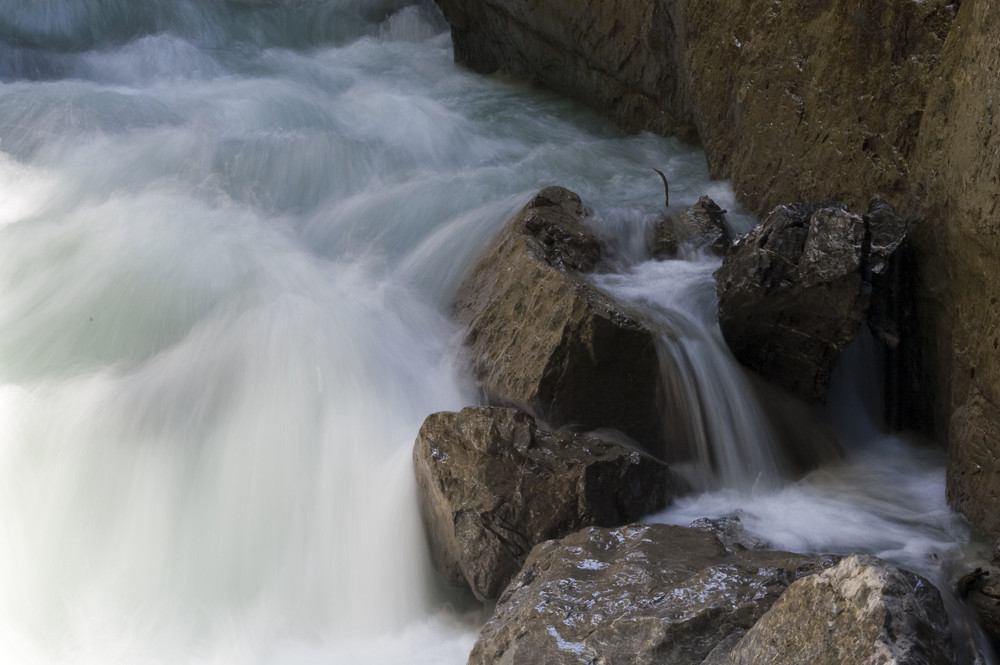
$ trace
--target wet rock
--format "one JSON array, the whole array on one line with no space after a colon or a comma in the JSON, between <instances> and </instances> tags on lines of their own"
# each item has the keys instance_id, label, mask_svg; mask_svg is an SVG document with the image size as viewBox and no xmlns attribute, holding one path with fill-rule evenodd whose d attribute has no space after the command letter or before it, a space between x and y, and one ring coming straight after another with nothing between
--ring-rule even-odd
<instances>
[{"instance_id":1,"label":"wet rock","mask_svg":"<svg viewBox=\"0 0 1000 665\"><path fill-rule=\"evenodd\" d=\"M912 395L925 413L935 413L938 437L947 440L949 501L978 527L993 536L1000 535L1000 383L1000 158L1000 133L997 129L997 90L1000 86L1000 13L983 3L964 2L941 56L939 74L933 81L916 140L914 189L915 247L919 264L918 318L925 341L920 390Z\"/></svg>"},{"instance_id":2,"label":"wet rock","mask_svg":"<svg viewBox=\"0 0 1000 665\"><path fill-rule=\"evenodd\" d=\"M650 255L657 260L663 260L677 258L679 245L675 216L668 212L658 218L654 227L650 247Z\"/></svg>"},{"instance_id":3,"label":"wet rock","mask_svg":"<svg viewBox=\"0 0 1000 665\"><path fill-rule=\"evenodd\" d=\"M893 252L901 243L906 229L890 208L877 207L877 214L863 216L849 211L844 204L800 204L778 206L734 246L716 273L720 326L728 345L742 363L770 381L809 400L825 402L832 364L853 338L867 317L871 300L872 274L886 270Z\"/></svg>"},{"instance_id":4,"label":"wet rock","mask_svg":"<svg viewBox=\"0 0 1000 665\"><path fill-rule=\"evenodd\" d=\"M685 241L697 247L705 249L720 256L724 256L732 244L731 235L725 221L725 211L707 196L702 196L696 204L683 211L677 221L677 225L683 230L681 234Z\"/></svg>"},{"instance_id":5,"label":"wet rock","mask_svg":"<svg viewBox=\"0 0 1000 665\"><path fill-rule=\"evenodd\" d=\"M503 594L492 619L486 624L469 658L469 665L550 665L589 662L623 663L698 664L727 636L749 629L794 580L832 565L834 558L803 556L779 552L729 552L711 532L665 525L633 525L614 529L588 528L557 541L548 541L534 548L524 567Z\"/></svg>"},{"instance_id":6,"label":"wet rock","mask_svg":"<svg viewBox=\"0 0 1000 665\"><path fill-rule=\"evenodd\" d=\"M959 582L956 590L959 597L967 601L979 619L982 627L995 644L1000 643L1000 569L995 565L978 568L962 577Z\"/></svg>"},{"instance_id":7,"label":"wet rock","mask_svg":"<svg viewBox=\"0 0 1000 665\"><path fill-rule=\"evenodd\" d=\"M491 403L520 407L554 426L574 425L584 429L615 428L655 453L665 457L662 417L663 393L655 345L657 336L633 314L593 288L582 275L600 261L600 244L582 223L583 207L577 194L552 186L542 191L505 225L491 247L461 284L454 308L456 319L467 326L464 342L472 372Z\"/></svg>"},{"instance_id":8,"label":"wet rock","mask_svg":"<svg viewBox=\"0 0 1000 665\"><path fill-rule=\"evenodd\" d=\"M530 416L514 409L482 407L433 414L426 419L416 439L413 455L421 505L434 564L446 579L456 585L468 585L480 600L496 598L522 566L531 548L544 540L560 537L589 525L618 526L668 505L675 483L667 466L632 448L590 434L548 432L538 428Z\"/></svg>"},{"instance_id":9,"label":"wet rock","mask_svg":"<svg viewBox=\"0 0 1000 665\"><path fill-rule=\"evenodd\" d=\"M436 0L451 26L456 60L480 72L501 71L573 96L608 114L628 131L646 130L701 140L713 178L730 178L742 199L761 215L780 201L843 199L856 206L865 202L851 198L862 192L889 192L897 202L905 199L907 175L930 85L938 71L939 55L953 24L957 3L946 0L865 3L854 0L834 0L820 4L805 0L747 0L734 12L730 0L604 2L592 0L570 4L553 0Z\"/></svg>"},{"instance_id":10,"label":"wet rock","mask_svg":"<svg viewBox=\"0 0 1000 665\"><path fill-rule=\"evenodd\" d=\"M671 209L657 220L650 245L651 254L654 259L661 260L675 258L682 243L719 255L724 256L732 244L731 233L725 221L725 212L709 196L702 196L696 204L677 213Z\"/></svg>"},{"instance_id":11,"label":"wet rock","mask_svg":"<svg viewBox=\"0 0 1000 665\"><path fill-rule=\"evenodd\" d=\"M947 495L950 504L964 513L976 525L988 533L995 534L1000 532L1000 443L1000 407L990 401L986 394L974 386L965 402L955 410L950 423L949 438L952 443L948 450Z\"/></svg>"},{"instance_id":12,"label":"wet rock","mask_svg":"<svg viewBox=\"0 0 1000 665\"><path fill-rule=\"evenodd\" d=\"M814 665L840 665L866 663L881 663L897 665L952 665L955 661L948 621L939 593L927 580L869 557L852 555L830 569L794 582L722 661L736 665L789 665L807 663Z\"/></svg>"},{"instance_id":13,"label":"wet rock","mask_svg":"<svg viewBox=\"0 0 1000 665\"><path fill-rule=\"evenodd\" d=\"M691 523L691 528L712 532L728 551L733 552L741 549L762 550L770 547L770 543L749 531L743 524L741 516L739 512L712 519L703 518Z\"/></svg>"},{"instance_id":14,"label":"wet rock","mask_svg":"<svg viewBox=\"0 0 1000 665\"><path fill-rule=\"evenodd\" d=\"M559 91L610 115L627 131L649 130L695 140L695 129L682 88L679 58L675 57L674 32L669 11L657 0L640 0L622 3L587 0L570 5L561 2L528 0L435 0L450 24L455 61L483 73L504 72Z\"/></svg>"}]
</instances>

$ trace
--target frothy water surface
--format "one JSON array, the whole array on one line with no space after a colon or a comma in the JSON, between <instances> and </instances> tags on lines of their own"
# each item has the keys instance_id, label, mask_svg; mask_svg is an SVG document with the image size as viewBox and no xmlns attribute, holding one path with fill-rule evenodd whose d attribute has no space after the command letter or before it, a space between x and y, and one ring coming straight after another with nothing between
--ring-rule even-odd
<instances>
[{"instance_id":1,"label":"frothy water surface","mask_svg":"<svg viewBox=\"0 0 1000 665\"><path fill-rule=\"evenodd\" d=\"M698 306L658 304L659 311L708 333L686 353L701 370L695 389L725 407L722 416L705 416L701 429L734 446L706 477L706 485L750 487L765 476L772 491L806 494L818 516L824 496L844 501L858 486L787 487L748 393L737 385L731 361L704 361L720 347L711 317L711 278L703 260L645 264L641 242L663 198L653 166L668 172L674 202L691 205L705 191L733 208L727 185L709 182L700 152L651 135L628 137L588 111L552 95L501 80L475 76L454 66L446 27L433 6L392 0L206 1L150 0L10 0L0 18L0 659L28 665L59 663L463 663L484 616L440 583L430 567L415 503L409 451L425 415L474 403L475 394L457 369L447 305L458 280L502 221L545 185L561 184L582 194L598 232L614 241L623 259L624 277L608 277L602 287L655 303L664 284L682 278ZM907 506L952 520L940 499L942 465L902 450L930 503ZM904 515L896 520L929 538L935 551L966 536L955 526L925 528ZM785 519L789 529L789 546L836 548ZM676 520L707 511L720 491L677 504ZM761 440L747 443L727 435L746 426ZM857 538L858 546L881 552L900 548Z\"/></svg>"}]
</instances>

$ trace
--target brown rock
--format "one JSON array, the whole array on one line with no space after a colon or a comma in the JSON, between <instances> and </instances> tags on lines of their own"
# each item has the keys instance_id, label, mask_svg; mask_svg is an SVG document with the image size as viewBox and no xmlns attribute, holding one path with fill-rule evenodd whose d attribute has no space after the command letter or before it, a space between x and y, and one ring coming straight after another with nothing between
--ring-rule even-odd
<instances>
[{"instance_id":1,"label":"brown rock","mask_svg":"<svg viewBox=\"0 0 1000 665\"><path fill-rule=\"evenodd\" d=\"M796 581L743 637L723 662L739 665L800 665L853 665L863 663L893 665L950 665L955 661L947 615L938 592L927 580L869 557L852 555L828 570Z\"/></svg>"},{"instance_id":2,"label":"brown rock","mask_svg":"<svg viewBox=\"0 0 1000 665\"><path fill-rule=\"evenodd\" d=\"M782 201L838 199L858 208L869 191L881 191L915 223L914 246L909 273L916 282L916 299L902 348L892 346L894 333L886 328L875 334L889 349L889 389L897 393L894 422L931 431L942 439L969 431L948 426L953 413L979 394L991 405L1000 405L1000 171L995 92L1000 86L1000 18L988 3L951 1L743 0L735 12L731 0L572 4L543 0L499 4L499 0L439 0L453 26L458 60L479 49L490 52L491 65L567 92L606 111L624 127L700 136L713 177L732 179L738 198L760 214ZM950 448L966 447L966 439L952 439ZM998 421L983 422L976 429L992 429ZM952 460L949 474L964 473ZM982 503L978 515L994 506ZM976 409L984 419L992 411Z\"/></svg>"},{"instance_id":3,"label":"brown rock","mask_svg":"<svg viewBox=\"0 0 1000 665\"><path fill-rule=\"evenodd\" d=\"M695 120L713 178L731 178L739 197L760 215L783 201L841 200L858 209L866 204L868 193L878 190L898 204L906 195L909 164L928 89L954 17L953 3L943 0L919 2L888 0L835 0L819 3L808 0L744 0L735 12L731 0L681 0L672 13Z\"/></svg>"},{"instance_id":4,"label":"brown rock","mask_svg":"<svg viewBox=\"0 0 1000 665\"><path fill-rule=\"evenodd\" d=\"M523 408L556 427L572 425L586 429L615 428L664 457L660 367L655 347L656 336L628 311L598 292L579 274L596 266L600 255L599 243L582 224L583 207L577 194L553 186L541 192L502 229L493 245L462 283L453 310L458 321L469 326L464 340L474 375L491 402Z\"/></svg>"},{"instance_id":5,"label":"brown rock","mask_svg":"<svg viewBox=\"0 0 1000 665\"><path fill-rule=\"evenodd\" d=\"M699 664L726 637L749 628L794 580L833 564L834 559L777 552L754 552L738 549L729 552L711 532L666 525L635 525L614 529L590 528L534 548L521 572L502 595L492 619L486 624L469 658L469 665L553 665L585 662L604 663Z\"/></svg>"},{"instance_id":6,"label":"brown rock","mask_svg":"<svg viewBox=\"0 0 1000 665\"><path fill-rule=\"evenodd\" d=\"M914 400L928 413L935 413L939 437L948 439L948 480L950 501L978 527L995 536L1000 535L1000 523L997 519L1000 490L1000 307L1000 131L996 131L998 108L996 91L1000 89L1000 14L984 2L964 2L940 58L941 62L931 86L914 153L914 183L912 217L916 219L914 238L918 261L918 316L924 341L920 392L914 392Z\"/></svg>"},{"instance_id":7,"label":"brown rock","mask_svg":"<svg viewBox=\"0 0 1000 665\"><path fill-rule=\"evenodd\" d=\"M978 568L964 576L960 581L957 589L959 596L969 603L977 616L983 629L995 644L1000 643L1000 568L994 565L983 568Z\"/></svg>"},{"instance_id":8,"label":"brown rock","mask_svg":"<svg viewBox=\"0 0 1000 665\"><path fill-rule=\"evenodd\" d=\"M436 0L451 26L456 61L484 74L502 71L564 93L609 114L628 131L649 130L695 140L693 120L680 81L670 11L657 0L641 0L625 3L585 0L572 5L548 0Z\"/></svg>"},{"instance_id":9,"label":"brown rock","mask_svg":"<svg viewBox=\"0 0 1000 665\"><path fill-rule=\"evenodd\" d=\"M412 451L421 504L435 566L450 583L469 586L480 600L496 598L521 567L532 546L547 539L557 538L588 525L617 526L667 506L671 497L672 477L667 466L644 454L612 441L578 433L555 434L538 429L531 417L512 408L467 408L459 413L436 413L426 418Z\"/></svg>"},{"instance_id":10,"label":"brown rock","mask_svg":"<svg viewBox=\"0 0 1000 665\"><path fill-rule=\"evenodd\" d=\"M949 503L969 517L972 522L985 531L992 534L1000 533L1000 475L1000 409L975 388L968 400L955 411L951 419L949 455L947 477L947 494Z\"/></svg>"}]
</instances>

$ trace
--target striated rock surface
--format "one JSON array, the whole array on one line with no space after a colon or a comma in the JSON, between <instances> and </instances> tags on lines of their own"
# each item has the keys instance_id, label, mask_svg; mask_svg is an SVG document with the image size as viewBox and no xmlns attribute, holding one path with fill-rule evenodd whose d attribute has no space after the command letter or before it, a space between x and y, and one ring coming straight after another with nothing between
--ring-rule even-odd
<instances>
[{"instance_id":1,"label":"striated rock surface","mask_svg":"<svg viewBox=\"0 0 1000 665\"><path fill-rule=\"evenodd\" d=\"M736 665L796 665L806 663L813 665L883 664L888 665L953 665L955 661L947 615L938 592L927 580L869 557L852 555L833 567L793 583L722 661Z\"/></svg>"},{"instance_id":2,"label":"striated rock surface","mask_svg":"<svg viewBox=\"0 0 1000 665\"><path fill-rule=\"evenodd\" d=\"M924 347L922 389L915 397L934 397L917 403L937 416L938 434L949 439L948 493L951 504L966 514L976 526L995 536L1000 535L1000 350L1000 130L1000 14L985 2L963 2L955 25L942 52L938 76L932 82L914 154L915 189L909 214L917 220L914 237L918 260L918 319L927 342Z\"/></svg>"},{"instance_id":3,"label":"striated rock surface","mask_svg":"<svg viewBox=\"0 0 1000 665\"><path fill-rule=\"evenodd\" d=\"M777 207L731 250L716 273L720 324L725 339L739 361L772 382L810 400L824 401L834 360L854 338L862 322L867 318L871 297L871 275L885 272L893 252L903 241L906 226L877 198L871 207L875 214L863 216L849 211L843 204L792 204Z\"/></svg>"},{"instance_id":4,"label":"striated rock surface","mask_svg":"<svg viewBox=\"0 0 1000 665\"><path fill-rule=\"evenodd\" d=\"M700 0L563 3L550 0L437 0L452 28L456 60L482 72L505 71L570 95L610 114L623 128L701 139L713 177L732 179L739 196L760 214L782 201L838 199L860 207L862 192L881 191L898 203L906 192L910 161L930 82L937 71L938 57L953 22L956 3L940 0L831 0L822 4L808 0L743 0L735 12L731 0Z\"/></svg>"},{"instance_id":5,"label":"striated rock surface","mask_svg":"<svg viewBox=\"0 0 1000 665\"><path fill-rule=\"evenodd\" d=\"M531 417L514 409L482 407L433 414L426 419L415 442L413 457L421 503L434 565L449 582L468 586L480 600L496 598L522 566L531 548L544 540L561 537L588 525L617 526L667 506L672 494L673 479L667 466L636 450L595 436L575 433L551 433L539 429Z\"/></svg>"},{"instance_id":6,"label":"striated rock surface","mask_svg":"<svg viewBox=\"0 0 1000 665\"><path fill-rule=\"evenodd\" d=\"M955 4L946 0L833 0L819 3L808 0L744 0L735 12L731 0L682 0L671 5L694 117L713 177L731 178L739 197L760 215L782 201L841 200L856 208L863 207L870 192L881 192L898 205L906 194L911 159L930 81L937 71L939 55L953 22Z\"/></svg>"},{"instance_id":7,"label":"striated rock surface","mask_svg":"<svg viewBox=\"0 0 1000 665\"><path fill-rule=\"evenodd\" d=\"M572 4L532 0L436 0L451 26L456 61L482 73L505 72L564 93L610 115L628 131L648 130L695 140L694 127L681 79L670 10L659 0L639 0L623 3L588 0Z\"/></svg>"},{"instance_id":8,"label":"striated rock surface","mask_svg":"<svg viewBox=\"0 0 1000 665\"><path fill-rule=\"evenodd\" d=\"M978 568L961 578L957 589L959 596L969 604L980 621L982 627L995 646L1000 643L1000 566L1000 562L994 555L992 565Z\"/></svg>"},{"instance_id":9,"label":"striated rock surface","mask_svg":"<svg viewBox=\"0 0 1000 665\"><path fill-rule=\"evenodd\" d=\"M834 558L804 556L780 552L754 552L738 547L728 551L711 531L663 525L633 525L615 529L590 528L535 547L521 572L502 595L493 617L484 628L470 656L469 665L551 665L589 662L697 665L728 636L748 630L794 580L832 565Z\"/></svg>"},{"instance_id":10,"label":"striated rock surface","mask_svg":"<svg viewBox=\"0 0 1000 665\"><path fill-rule=\"evenodd\" d=\"M583 207L577 194L552 186L537 194L501 231L491 247L461 285L453 310L457 319L468 326L464 340L472 370L490 402L523 408L554 426L574 425L586 429L615 428L663 457L662 391L654 334L632 314L596 290L580 275L596 266L600 256L600 243L582 224Z\"/></svg>"}]
</instances>

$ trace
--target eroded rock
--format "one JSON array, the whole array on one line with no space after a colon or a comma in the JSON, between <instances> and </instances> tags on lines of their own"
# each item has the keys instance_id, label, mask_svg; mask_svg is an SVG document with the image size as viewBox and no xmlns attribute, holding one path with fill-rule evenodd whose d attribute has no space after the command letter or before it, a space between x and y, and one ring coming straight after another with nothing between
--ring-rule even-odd
<instances>
[{"instance_id":1,"label":"eroded rock","mask_svg":"<svg viewBox=\"0 0 1000 665\"><path fill-rule=\"evenodd\" d=\"M903 665L952 665L955 661L948 621L939 593L927 580L867 556L851 555L829 570L795 581L746 634L722 662L738 665L799 665L852 665L861 663Z\"/></svg>"},{"instance_id":2,"label":"eroded rock","mask_svg":"<svg viewBox=\"0 0 1000 665\"><path fill-rule=\"evenodd\" d=\"M461 285L454 308L455 317L468 328L464 340L472 372L491 403L520 407L554 426L575 425L584 429L615 428L656 453L663 455L662 390L655 335L630 312L593 288L580 273L592 269L600 259L600 244L582 223L583 208L578 195L557 186L540 191L502 230L490 248Z\"/></svg>"},{"instance_id":3,"label":"eroded rock","mask_svg":"<svg viewBox=\"0 0 1000 665\"><path fill-rule=\"evenodd\" d=\"M519 570L533 545L591 525L618 526L668 505L675 484L667 466L634 449L596 436L569 432L553 433L540 430L530 416L514 409L481 407L433 414L426 419L416 440L413 456L421 504L435 566L447 580L456 585L468 585L480 600L495 599Z\"/></svg>"},{"instance_id":4,"label":"eroded rock","mask_svg":"<svg viewBox=\"0 0 1000 665\"><path fill-rule=\"evenodd\" d=\"M854 338L867 315L871 301L872 275L886 270L894 250L902 243L906 227L881 199L874 200L870 216L850 212L844 204L797 204L778 206L734 246L716 273L720 326L728 345L742 363L770 381L810 400L825 401L833 361Z\"/></svg>"},{"instance_id":5,"label":"eroded rock","mask_svg":"<svg viewBox=\"0 0 1000 665\"><path fill-rule=\"evenodd\" d=\"M699 664L726 637L751 627L794 580L832 565L834 558L804 556L780 552L728 551L712 532L665 525L635 525L612 529L590 528L534 548L521 572L502 595L493 617L484 628L470 656L469 665L550 665L586 662L667 664L676 665Z\"/></svg>"}]
</instances>

